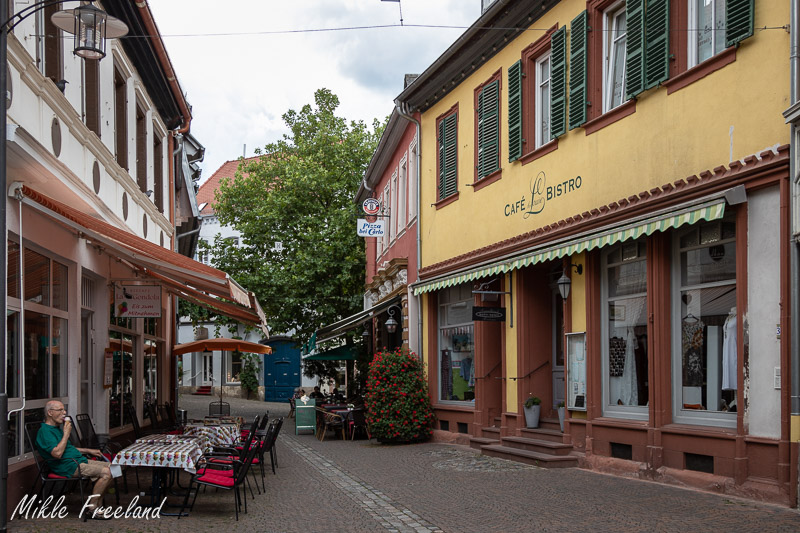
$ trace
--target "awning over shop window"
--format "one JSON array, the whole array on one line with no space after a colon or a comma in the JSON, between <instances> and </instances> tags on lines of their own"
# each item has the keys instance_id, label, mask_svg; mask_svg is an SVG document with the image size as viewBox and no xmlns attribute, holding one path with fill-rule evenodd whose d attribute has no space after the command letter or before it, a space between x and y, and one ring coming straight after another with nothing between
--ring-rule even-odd
<instances>
[{"instance_id":1,"label":"awning over shop window","mask_svg":"<svg viewBox=\"0 0 800 533\"><path fill-rule=\"evenodd\" d=\"M393 305L400 305L400 298L394 298L380 303L335 323L322 327L315 332L317 343L332 339L364 323Z\"/></svg>"},{"instance_id":2,"label":"awning over shop window","mask_svg":"<svg viewBox=\"0 0 800 533\"><path fill-rule=\"evenodd\" d=\"M22 194L22 202L69 228L108 253L129 264L132 268L157 280L171 292L192 302L244 323L259 327L267 337L269 336L265 316L255 296L244 289L224 272L157 245L46 196L24 185L19 190Z\"/></svg>"},{"instance_id":3,"label":"awning over shop window","mask_svg":"<svg viewBox=\"0 0 800 533\"><path fill-rule=\"evenodd\" d=\"M414 287L415 295L453 286L484 277L504 273L527 266L580 253L602 247L679 227L688 224L693 224L702 220L711 221L721 219L725 211L725 198L719 198L714 200L675 210L624 225L618 225L597 231L590 234L559 243L541 246L483 266L422 282Z\"/></svg>"},{"instance_id":4,"label":"awning over shop window","mask_svg":"<svg viewBox=\"0 0 800 533\"><path fill-rule=\"evenodd\" d=\"M357 359L357 348L353 346L342 346L303 358L304 361L328 361L351 360Z\"/></svg>"}]
</instances>

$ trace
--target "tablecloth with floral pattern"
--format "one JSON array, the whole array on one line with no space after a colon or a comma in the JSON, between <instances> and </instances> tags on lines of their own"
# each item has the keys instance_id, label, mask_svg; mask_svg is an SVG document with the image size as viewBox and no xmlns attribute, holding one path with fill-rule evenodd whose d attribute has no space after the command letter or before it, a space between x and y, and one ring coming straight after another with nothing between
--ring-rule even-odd
<instances>
[{"instance_id":1,"label":"tablecloth with floral pattern","mask_svg":"<svg viewBox=\"0 0 800 533\"><path fill-rule=\"evenodd\" d=\"M225 424L221 425L188 425L184 427L184 435L189 436L199 436L206 439L206 447L221 446L230 446L239 440L240 431L238 425L234 424Z\"/></svg>"},{"instance_id":2,"label":"tablecloth with floral pattern","mask_svg":"<svg viewBox=\"0 0 800 533\"><path fill-rule=\"evenodd\" d=\"M182 468L189 472L195 472L198 461L203 454L203 450L195 439L186 439L178 442L138 442L118 452L112 460L112 464L127 466L143 466L173 468Z\"/></svg>"}]
</instances>

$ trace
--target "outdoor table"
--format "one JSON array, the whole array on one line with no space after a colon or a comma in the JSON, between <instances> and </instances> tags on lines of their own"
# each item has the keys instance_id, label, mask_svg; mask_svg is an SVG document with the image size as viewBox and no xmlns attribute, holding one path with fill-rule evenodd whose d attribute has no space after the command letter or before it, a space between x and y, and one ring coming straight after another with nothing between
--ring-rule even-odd
<instances>
[{"instance_id":1,"label":"outdoor table","mask_svg":"<svg viewBox=\"0 0 800 533\"><path fill-rule=\"evenodd\" d=\"M190 473L195 473L199 459L203 456L203 450L200 446L197 439L186 439L179 441L167 442L163 441L157 442L154 438L152 442L137 442L123 449L114 456L111 463L123 466L152 467L153 476L152 477L151 506L155 506L161 498L161 487L164 468L180 468Z\"/></svg>"},{"instance_id":2,"label":"outdoor table","mask_svg":"<svg viewBox=\"0 0 800 533\"><path fill-rule=\"evenodd\" d=\"M198 425L190 424L184 427L184 436L199 436L205 438L204 447L206 450L215 446L222 447L229 447L239 440L240 432L240 426L236 424L204 425Z\"/></svg>"}]
</instances>

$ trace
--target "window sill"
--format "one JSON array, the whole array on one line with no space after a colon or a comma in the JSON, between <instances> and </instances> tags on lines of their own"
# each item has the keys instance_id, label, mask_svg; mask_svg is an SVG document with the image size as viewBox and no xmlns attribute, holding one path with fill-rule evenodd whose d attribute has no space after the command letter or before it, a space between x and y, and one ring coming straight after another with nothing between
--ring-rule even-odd
<instances>
[{"instance_id":1,"label":"window sill","mask_svg":"<svg viewBox=\"0 0 800 533\"><path fill-rule=\"evenodd\" d=\"M453 194L432 204L437 210L442 208L458 200L459 192Z\"/></svg>"},{"instance_id":2,"label":"window sill","mask_svg":"<svg viewBox=\"0 0 800 533\"><path fill-rule=\"evenodd\" d=\"M474 191L477 191L501 179L502 175L502 169L499 169L494 172L483 178L475 182L471 185Z\"/></svg>"},{"instance_id":3,"label":"window sill","mask_svg":"<svg viewBox=\"0 0 800 533\"><path fill-rule=\"evenodd\" d=\"M631 99L626 102L607 112L583 124L583 128L587 136L592 134L607 126L608 126L636 112L636 99Z\"/></svg>"},{"instance_id":4,"label":"window sill","mask_svg":"<svg viewBox=\"0 0 800 533\"><path fill-rule=\"evenodd\" d=\"M518 158L522 165L525 165L551 152L556 150L558 146L558 139L556 138L543 145L529 153L522 156L523 157Z\"/></svg>"},{"instance_id":5,"label":"window sill","mask_svg":"<svg viewBox=\"0 0 800 533\"><path fill-rule=\"evenodd\" d=\"M673 78L662 83L663 86L667 88L668 95L684 88L735 61L736 57L736 47L733 46L678 75Z\"/></svg>"}]
</instances>

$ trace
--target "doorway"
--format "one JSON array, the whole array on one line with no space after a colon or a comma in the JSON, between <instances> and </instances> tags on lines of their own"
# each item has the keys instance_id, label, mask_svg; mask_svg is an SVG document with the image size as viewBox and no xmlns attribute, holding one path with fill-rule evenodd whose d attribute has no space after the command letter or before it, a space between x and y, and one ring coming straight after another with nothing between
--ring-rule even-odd
<instances>
[{"instance_id":1,"label":"doorway","mask_svg":"<svg viewBox=\"0 0 800 533\"><path fill-rule=\"evenodd\" d=\"M554 287L552 297L552 312L553 316L552 321L552 374L553 408L556 409L561 402L565 402L565 384L564 333L564 321L563 302L556 286ZM562 269L558 269L559 276Z\"/></svg>"},{"instance_id":2,"label":"doorway","mask_svg":"<svg viewBox=\"0 0 800 533\"><path fill-rule=\"evenodd\" d=\"M201 378L202 382L201 385L206 386L213 386L213 352L202 352L202 373Z\"/></svg>"}]
</instances>

